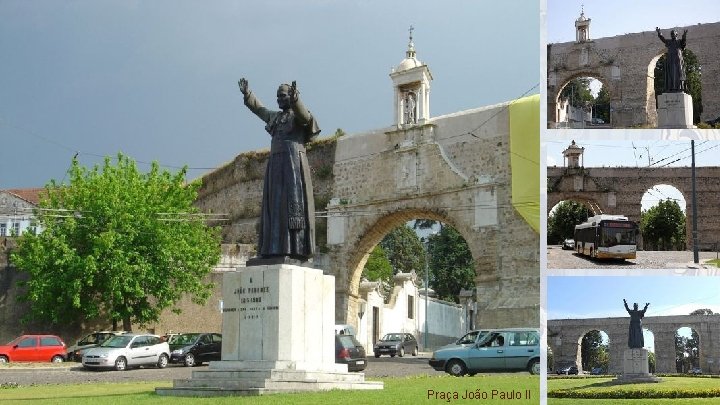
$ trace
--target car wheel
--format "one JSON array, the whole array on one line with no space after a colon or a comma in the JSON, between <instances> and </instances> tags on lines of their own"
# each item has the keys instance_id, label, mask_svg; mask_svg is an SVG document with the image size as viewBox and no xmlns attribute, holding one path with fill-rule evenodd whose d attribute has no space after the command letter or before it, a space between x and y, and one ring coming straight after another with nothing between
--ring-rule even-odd
<instances>
[{"instance_id":1,"label":"car wheel","mask_svg":"<svg viewBox=\"0 0 720 405\"><path fill-rule=\"evenodd\" d=\"M127 369L127 360L123 357L118 357L115 362L114 366L115 370L119 371L123 371Z\"/></svg>"},{"instance_id":2,"label":"car wheel","mask_svg":"<svg viewBox=\"0 0 720 405\"><path fill-rule=\"evenodd\" d=\"M404 348L404 346L400 346L398 353L399 358L400 357L403 357L405 353Z\"/></svg>"},{"instance_id":3,"label":"car wheel","mask_svg":"<svg viewBox=\"0 0 720 405\"><path fill-rule=\"evenodd\" d=\"M187 353L184 358L184 365L187 367L192 367L196 365L195 358L193 354L191 353Z\"/></svg>"},{"instance_id":4,"label":"car wheel","mask_svg":"<svg viewBox=\"0 0 720 405\"><path fill-rule=\"evenodd\" d=\"M418 348L419 347L415 346L412 352L413 357L414 356L417 356L418 354Z\"/></svg>"},{"instance_id":5,"label":"car wheel","mask_svg":"<svg viewBox=\"0 0 720 405\"><path fill-rule=\"evenodd\" d=\"M390 356L391 357L395 357L396 354L395 353L391 353Z\"/></svg>"},{"instance_id":6,"label":"car wheel","mask_svg":"<svg viewBox=\"0 0 720 405\"><path fill-rule=\"evenodd\" d=\"M374 353L375 358L379 358L381 355L378 353Z\"/></svg>"},{"instance_id":7,"label":"car wheel","mask_svg":"<svg viewBox=\"0 0 720 405\"><path fill-rule=\"evenodd\" d=\"M157 364L157 368L163 369L164 368L168 365L168 357L165 353L161 353L163 354L160 354Z\"/></svg>"},{"instance_id":8,"label":"car wheel","mask_svg":"<svg viewBox=\"0 0 720 405\"><path fill-rule=\"evenodd\" d=\"M58 355L54 356L53 356L51 360L52 363L61 363L65 360L64 359L62 356Z\"/></svg>"},{"instance_id":9,"label":"car wheel","mask_svg":"<svg viewBox=\"0 0 720 405\"><path fill-rule=\"evenodd\" d=\"M9 361L8 357L4 356L0 356L0 364L4 364L9 362Z\"/></svg>"},{"instance_id":10,"label":"car wheel","mask_svg":"<svg viewBox=\"0 0 720 405\"><path fill-rule=\"evenodd\" d=\"M532 375L539 375L540 373L540 363L539 359L534 359L529 363L528 370Z\"/></svg>"},{"instance_id":11,"label":"car wheel","mask_svg":"<svg viewBox=\"0 0 720 405\"><path fill-rule=\"evenodd\" d=\"M452 359L454 360L449 361L446 367L446 372L456 377L460 377L465 375L467 371L465 364L461 361L457 359Z\"/></svg>"}]
</instances>

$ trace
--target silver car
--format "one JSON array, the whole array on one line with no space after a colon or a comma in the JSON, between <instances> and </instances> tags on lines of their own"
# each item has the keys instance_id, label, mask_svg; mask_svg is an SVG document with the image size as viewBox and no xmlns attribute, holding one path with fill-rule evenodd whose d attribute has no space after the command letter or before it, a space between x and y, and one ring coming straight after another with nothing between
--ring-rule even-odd
<instances>
[{"instance_id":1,"label":"silver car","mask_svg":"<svg viewBox=\"0 0 720 405\"><path fill-rule=\"evenodd\" d=\"M84 353L82 360L83 366L88 369L99 368L113 368L119 371L132 367L147 365L153 365L164 369L168 363L170 351L168 343L163 341L159 336L147 334L125 334L112 337L104 342L98 347L91 349Z\"/></svg>"}]
</instances>

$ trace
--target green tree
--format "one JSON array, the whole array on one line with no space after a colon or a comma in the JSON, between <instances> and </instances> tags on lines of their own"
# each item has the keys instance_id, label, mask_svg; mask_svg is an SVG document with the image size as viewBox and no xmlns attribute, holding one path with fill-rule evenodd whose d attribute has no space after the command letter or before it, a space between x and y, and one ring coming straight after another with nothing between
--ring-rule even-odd
<instances>
[{"instance_id":1,"label":"green tree","mask_svg":"<svg viewBox=\"0 0 720 405\"><path fill-rule=\"evenodd\" d=\"M419 273L425 269L425 253L424 248L420 239L417 235L410 227L404 225L395 228L382 239L380 245L384 250L390 263L392 264L394 274L401 272L408 273L414 270Z\"/></svg>"},{"instance_id":2,"label":"green tree","mask_svg":"<svg viewBox=\"0 0 720 405\"><path fill-rule=\"evenodd\" d=\"M379 245L377 245L370 254L370 255L363 269L362 276L363 277L370 281L379 281L382 285L383 297L387 300L392 289L393 285L393 268L383 248Z\"/></svg>"},{"instance_id":3,"label":"green tree","mask_svg":"<svg viewBox=\"0 0 720 405\"><path fill-rule=\"evenodd\" d=\"M650 374L655 373L656 367L656 358L654 352L648 352L648 364Z\"/></svg>"},{"instance_id":4,"label":"green tree","mask_svg":"<svg viewBox=\"0 0 720 405\"><path fill-rule=\"evenodd\" d=\"M219 259L220 242L218 229L207 227L194 205L200 182L185 184L185 168L173 175L153 163L148 173L140 173L132 160L119 153L115 165L108 156L102 165L87 170L73 158L69 172L69 184L59 184L53 180L46 187L47 195L40 203L36 213L41 231L37 235L28 232L21 236L11 259L20 270L29 273L29 279L20 285L26 288L23 299L32 303L29 318L57 323L65 323L105 317L115 325L121 320L124 330L131 330L131 323L144 324L158 320L163 309L170 308L177 312L173 305L186 294L199 304L205 303L213 286L204 280Z\"/></svg>"},{"instance_id":5,"label":"green tree","mask_svg":"<svg viewBox=\"0 0 720 405\"><path fill-rule=\"evenodd\" d=\"M598 94L594 101L594 113L595 117L600 118L606 123L610 123L610 95L608 91L605 86L602 86L598 93Z\"/></svg>"},{"instance_id":6,"label":"green tree","mask_svg":"<svg viewBox=\"0 0 720 405\"><path fill-rule=\"evenodd\" d=\"M596 367L603 367L607 371L607 364L602 364L608 360L608 351L607 344L604 344L601 333L596 330L591 330L583 336L581 343L581 348L582 366L583 370L590 370Z\"/></svg>"},{"instance_id":7,"label":"green tree","mask_svg":"<svg viewBox=\"0 0 720 405\"><path fill-rule=\"evenodd\" d=\"M702 308L704 309L698 309L693 311L688 315L714 315L714 313L711 309L707 308Z\"/></svg>"},{"instance_id":8,"label":"green tree","mask_svg":"<svg viewBox=\"0 0 720 405\"><path fill-rule=\"evenodd\" d=\"M594 98L590 90L590 84L593 78L587 77L579 77L569 81L561 91L560 96L562 100L566 99L570 101L570 105L574 107L582 108L594 101Z\"/></svg>"},{"instance_id":9,"label":"green tree","mask_svg":"<svg viewBox=\"0 0 720 405\"><path fill-rule=\"evenodd\" d=\"M442 225L439 232L429 236L430 276L430 286L436 293L438 298L449 301L458 302L461 289L469 289L473 287L475 274L473 258L466 241L453 227Z\"/></svg>"},{"instance_id":10,"label":"green tree","mask_svg":"<svg viewBox=\"0 0 720 405\"><path fill-rule=\"evenodd\" d=\"M575 225L582 223L592 214L583 204L571 200L567 200L559 203L554 210L550 214L547 221L547 244L554 244L562 242L564 239L573 238Z\"/></svg>"},{"instance_id":11,"label":"green tree","mask_svg":"<svg viewBox=\"0 0 720 405\"><path fill-rule=\"evenodd\" d=\"M640 231L641 231L646 250L685 250L686 234L685 230L686 220L685 215L676 201L668 199L666 200L661 200L658 205L642 212L641 216Z\"/></svg>"},{"instance_id":12,"label":"green tree","mask_svg":"<svg viewBox=\"0 0 720 405\"><path fill-rule=\"evenodd\" d=\"M682 52L685 64L686 76L686 87L685 92L691 96L693 101L693 123L699 123L702 110L701 68L698 62L696 55L689 49L684 49ZM664 82L665 62L666 54L663 54L657 61L654 71L654 88L656 97L664 92Z\"/></svg>"},{"instance_id":13,"label":"green tree","mask_svg":"<svg viewBox=\"0 0 720 405\"><path fill-rule=\"evenodd\" d=\"M675 333L676 351L676 371L680 373L688 372L693 367L698 367L700 354L699 349L699 336L695 330L693 329L690 337L681 336L678 332Z\"/></svg>"}]
</instances>

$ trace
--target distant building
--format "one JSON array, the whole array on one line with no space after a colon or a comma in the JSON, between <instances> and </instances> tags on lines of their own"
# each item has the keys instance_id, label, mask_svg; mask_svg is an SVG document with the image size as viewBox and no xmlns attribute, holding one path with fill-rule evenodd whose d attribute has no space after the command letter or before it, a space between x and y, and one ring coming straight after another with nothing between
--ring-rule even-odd
<instances>
[{"instance_id":1,"label":"distant building","mask_svg":"<svg viewBox=\"0 0 720 405\"><path fill-rule=\"evenodd\" d=\"M17 236L29 230L33 231L36 230L36 224L33 209L36 208L40 200L40 194L45 190L42 188L32 188L28 189L14 189L0 190L0 237L6 237Z\"/></svg>"}]
</instances>

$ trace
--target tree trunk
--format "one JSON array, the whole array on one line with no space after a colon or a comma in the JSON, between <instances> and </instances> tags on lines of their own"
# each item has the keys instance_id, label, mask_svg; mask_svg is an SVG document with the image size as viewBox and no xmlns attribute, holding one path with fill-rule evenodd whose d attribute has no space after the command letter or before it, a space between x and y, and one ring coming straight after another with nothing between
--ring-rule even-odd
<instances>
[{"instance_id":1,"label":"tree trunk","mask_svg":"<svg viewBox=\"0 0 720 405\"><path fill-rule=\"evenodd\" d=\"M124 318L123 319L123 329L124 331L131 332L132 330L131 322L130 321L130 317L126 317Z\"/></svg>"}]
</instances>

